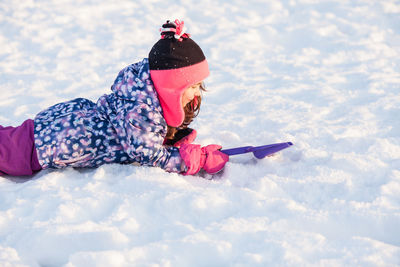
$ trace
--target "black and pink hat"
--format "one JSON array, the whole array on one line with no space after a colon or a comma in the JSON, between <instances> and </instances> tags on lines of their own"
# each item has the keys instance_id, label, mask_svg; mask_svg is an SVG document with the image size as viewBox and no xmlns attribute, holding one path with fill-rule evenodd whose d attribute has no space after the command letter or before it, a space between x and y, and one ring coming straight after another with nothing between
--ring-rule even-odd
<instances>
[{"instance_id":1,"label":"black and pink hat","mask_svg":"<svg viewBox=\"0 0 400 267\"><path fill-rule=\"evenodd\" d=\"M169 126L176 127L180 126L184 120L185 114L181 102L182 96L185 89L204 80L209 74L208 64L204 55L200 48L190 37L190 35L185 32L184 21L175 20L174 22L168 21L162 25L161 32L161 39L154 45L149 54L150 75L158 95L164 115L165 120Z\"/></svg>"}]
</instances>

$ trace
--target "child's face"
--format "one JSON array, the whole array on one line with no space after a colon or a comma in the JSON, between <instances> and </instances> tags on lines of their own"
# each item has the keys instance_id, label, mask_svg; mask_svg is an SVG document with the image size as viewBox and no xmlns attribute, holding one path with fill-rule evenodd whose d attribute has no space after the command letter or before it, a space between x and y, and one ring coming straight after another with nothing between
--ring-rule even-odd
<instances>
[{"instance_id":1,"label":"child's face","mask_svg":"<svg viewBox=\"0 0 400 267\"><path fill-rule=\"evenodd\" d=\"M182 99L182 107L185 107L188 103L194 99L194 97L201 96L200 88L201 86L201 82L200 82L186 89L183 94Z\"/></svg>"}]
</instances>

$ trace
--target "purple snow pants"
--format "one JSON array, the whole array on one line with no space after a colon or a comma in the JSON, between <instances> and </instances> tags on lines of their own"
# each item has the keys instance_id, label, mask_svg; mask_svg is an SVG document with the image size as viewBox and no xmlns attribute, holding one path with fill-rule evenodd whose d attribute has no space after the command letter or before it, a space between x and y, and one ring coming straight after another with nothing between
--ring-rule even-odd
<instances>
[{"instance_id":1,"label":"purple snow pants","mask_svg":"<svg viewBox=\"0 0 400 267\"><path fill-rule=\"evenodd\" d=\"M31 175L35 172L41 170L41 167L39 163L34 142L34 122L30 118L17 127L4 127L0 125L0 175L10 175L14 176Z\"/></svg>"}]
</instances>

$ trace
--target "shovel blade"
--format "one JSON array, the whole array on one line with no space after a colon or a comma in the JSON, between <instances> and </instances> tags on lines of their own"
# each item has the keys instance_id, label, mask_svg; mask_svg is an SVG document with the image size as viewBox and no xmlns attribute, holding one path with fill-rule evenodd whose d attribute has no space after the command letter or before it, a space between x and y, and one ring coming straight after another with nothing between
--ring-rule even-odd
<instances>
[{"instance_id":1,"label":"shovel blade","mask_svg":"<svg viewBox=\"0 0 400 267\"><path fill-rule=\"evenodd\" d=\"M284 143L279 143L261 146L255 147L251 146L247 146L228 149L221 150L221 153L222 152L230 156L247 153L252 152L256 158L261 159L267 156L293 145L294 144L290 142L286 142Z\"/></svg>"},{"instance_id":2,"label":"shovel blade","mask_svg":"<svg viewBox=\"0 0 400 267\"><path fill-rule=\"evenodd\" d=\"M261 159L267 156L275 153L289 147L293 145L294 144L290 142L286 142L284 143L280 143L274 144L258 147L253 148L252 150L253 154L257 159Z\"/></svg>"}]
</instances>

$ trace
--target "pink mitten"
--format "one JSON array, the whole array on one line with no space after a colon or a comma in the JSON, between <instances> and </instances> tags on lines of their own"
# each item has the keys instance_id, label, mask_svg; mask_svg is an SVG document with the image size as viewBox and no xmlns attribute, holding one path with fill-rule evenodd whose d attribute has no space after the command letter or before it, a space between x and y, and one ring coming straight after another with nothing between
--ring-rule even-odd
<instances>
[{"instance_id":1,"label":"pink mitten","mask_svg":"<svg viewBox=\"0 0 400 267\"><path fill-rule=\"evenodd\" d=\"M222 147L218 145L209 145L205 147L201 147L200 145L192 144L183 144L180 148L180 154L187 168L187 169L184 175L190 175L198 173L202 167L207 173L214 174L221 170L229 159L229 156L219 151Z\"/></svg>"},{"instance_id":2,"label":"pink mitten","mask_svg":"<svg viewBox=\"0 0 400 267\"><path fill-rule=\"evenodd\" d=\"M220 151L219 151L222 147L219 145L209 145L207 146L202 148L202 153L206 155L206 159L204 164L202 168L207 172L207 173L212 174L219 172L225 165L229 160L229 156Z\"/></svg>"}]
</instances>

